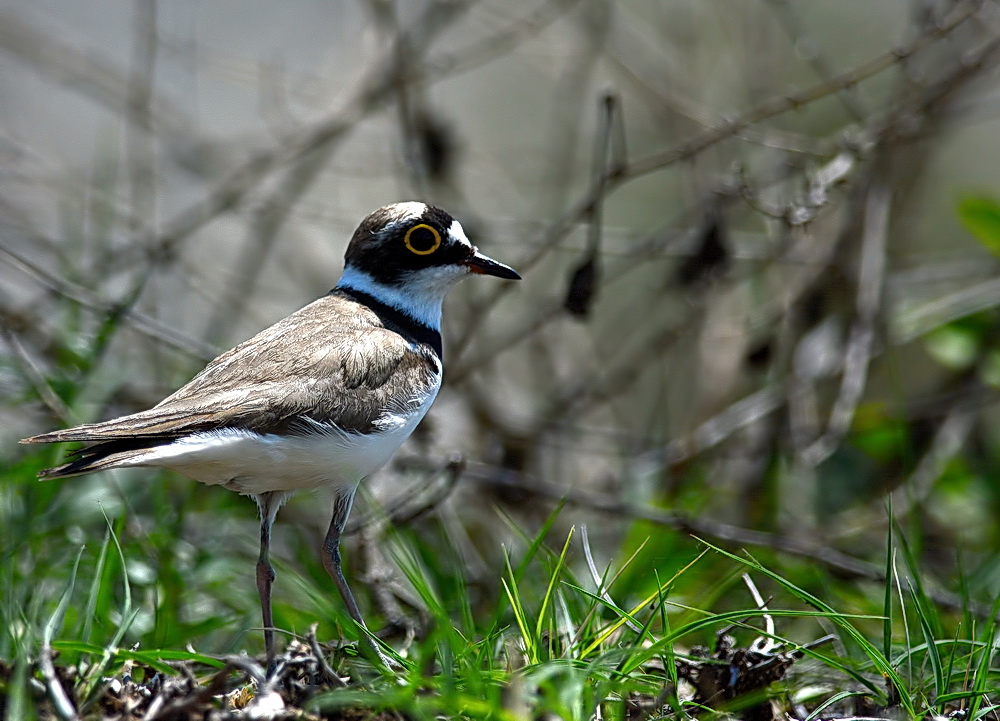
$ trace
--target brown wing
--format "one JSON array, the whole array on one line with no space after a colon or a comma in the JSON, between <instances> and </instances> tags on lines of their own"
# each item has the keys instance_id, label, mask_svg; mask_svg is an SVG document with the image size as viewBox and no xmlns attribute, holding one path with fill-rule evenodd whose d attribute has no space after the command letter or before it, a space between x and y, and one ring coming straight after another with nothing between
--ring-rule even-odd
<instances>
[{"instance_id":1,"label":"brown wing","mask_svg":"<svg viewBox=\"0 0 1000 721\"><path fill-rule=\"evenodd\" d=\"M351 301L337 296L325 296L216 358L192 380L152 409L120 418L34 436L22 442L141 440L144 448L194 432L229 427L244 428L264 433L290 432L306 418L347 431L372 431L376 420L388 409L404 410L392 401L402 395L416 405L439 380L439 367L432 351L416 352L405 338L383 327L376 314ZM405 388L417 389L409 394Z\"/></svg>"}]
</instances>

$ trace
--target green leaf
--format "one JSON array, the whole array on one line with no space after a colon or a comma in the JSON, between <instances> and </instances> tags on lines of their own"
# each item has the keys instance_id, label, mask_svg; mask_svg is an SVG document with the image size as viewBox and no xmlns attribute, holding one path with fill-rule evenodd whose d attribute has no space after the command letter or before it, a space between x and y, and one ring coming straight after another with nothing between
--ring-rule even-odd
<instances>
[{"instance_id":1,"label":"green leaf","mask_svg":"<svg viewBox=\"0 0 1000 721\"><path fill-rule=\"evenodd\" d=\"M966 228L994 255L1000 257L1000 204L995 199L983 196L967 196L959 201L957 212L959 219Z\"/></svg>"},{"instance_id":2,"label":"green leaf","mask_svg":"<svg viewBox=\"0 0 1000 721\"><path fill-rule=\"evenodd\" d=\"M972 367L976 362L980 354L981 336L969 329L953 324L947 324L927 334L924 339L925 346L929 355L942 365L952 370L960 371Z\"/></svg>"}]
</instances>

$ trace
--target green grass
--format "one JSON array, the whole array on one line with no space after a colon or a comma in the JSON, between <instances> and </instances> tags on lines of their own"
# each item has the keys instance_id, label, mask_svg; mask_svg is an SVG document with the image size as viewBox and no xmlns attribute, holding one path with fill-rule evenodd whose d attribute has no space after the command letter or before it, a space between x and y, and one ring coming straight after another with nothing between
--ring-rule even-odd
<instances>
[{"instance_id":1,"label":"green grass","mask_svg":"<svg viewBox=\"0 0 1000 721\"><path fill-rule=\"evenodd\" d=\"M434 523L388 530L382 549L404 587L421 631L414 643L399 648L403 669L395 676L381 676L360 657L342 650L332 657L357 682L311 699L309 709L331 715L358 708L399 712L411 718L520 718L550 714L563 718L630 718L640 706L651 716L683 717L704 714L678 682L677 663L706 662L691 649L715 644L716 634L727 628L741 648L762 637L802 655L787 675L762 692L784 706L826 716L848 713L858 701L911 719L965 708L969 719L995 717L1000 679L997 624L979 613L944 613L928 598L911 550L897 531L886 541L887 567L894 579L911 578L918 582L853 588L850 595L818 567L798 568L792 580L773 553L767 561L680 537L634 545L627 539L608 568L600 569L602 592L588 573L580 529L563 530L558 506L534 534L522 533L508 549L491 587L474 584L444 528ZM195 662L206 680L220 666L222 654L261 651L252 574L253 516L246 503L214 510L174 479L123 481L128 499L107 515L86 510L71 483L36 483L31 476L48 451L41 451L5 474L1 656L9 665L2 684L6 719L37 718L43 684L38 662L46 644L58 652L57 665L79 669L67 693L94 719L107 678L121 674L124 665L176 675L176 661ZM357 638L318 562L279 562L277 623L301 634L318 620L321 639ZM191 527L232 512L248 535L239 542L216 543L207 549L192 546ZM758 608L739 580L747 573L768 601L767 611ZM813 649L808 643L832 631L837 641ZM110 479L93 480L92 493Z\"/></svg>"},{"instance_id":2,"label":"green grass","mask_svg":"<svg viewBox=\"0 0 1000 721\"><path fill-rule=\"evenodd\" d=\"M985 613L973 602L991 601L990 564L961 575L962 612L943 611L930 598L914 547L896 527L883 543L888 585L840 581L820 566L787 558L766 549L749 554L725 549L637 520L615 548L598 550L610 563L588 571L588 535L565 523L565 508L559 503L533 532L499 512L511 540L496 551L496 574L486 579L473 577L445 526L430 518L416 525L388 529L380 547L400 584L419 634L408 646L395 642L403 668L396 676L382 676L348 645L330 656L353 681L349 688L326 691L307 702L310 710L335 716L349 709L398 712L413 718L520 718L550 714L563 718L662 716L678 718L728 711L738 715L744 698L706 710L696 703L677 669L710 661L694 647L714 648L717 634L726 630L743 649L763 637L800 656L788 673L755 695L813 717L879 713L914 719L963 709L967 719L996 718L1000 599ZM259 609L253 579L257 519L252 502L166 473L115 473L60 482L37 482L36 470L54 461L55 448L31 448L0 477L2 601L0 605L3 719L45 718L43 649L51 645L59 667L76 669L66 688L84 718L97 718L108 679L124 673L176 675L183 661L206 683L231 653L261 654ZM303 529L281 516L274 535L288 545L277 555L276 624L302 637L315 622L320 640L359 639L316 555L315 529ZM741 584L746 573L768 601L765 613ZM355 579L362 572L360 554L346 555ZM809 642L832 633L835 642L812 648ZM372 628L384 622L368 610Z\"/></svg>"}]
</instances>

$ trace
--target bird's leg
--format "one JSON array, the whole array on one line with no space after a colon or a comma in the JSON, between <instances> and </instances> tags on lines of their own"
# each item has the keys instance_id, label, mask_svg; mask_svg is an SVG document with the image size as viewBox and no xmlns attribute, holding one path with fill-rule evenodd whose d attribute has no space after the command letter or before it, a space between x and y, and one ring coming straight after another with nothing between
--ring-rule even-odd
<instances>
[{"instance_id":1,"label":"bird's leg","mask_svg":"<svg viewBox=\"0 0 1000 721\"><path fill-rule=\"evenodd\" d=\"M275 664L273 616L272 617L271 588L276 575L269 559L269 550L272 526L278 509L283 499L273 492L260 494L256 499L260 508L261 517L260 534L260 551L256 567L256 581L261 605L268 677L273 672Z\"/></svg>"},{"instance_id":2,"label":"bird's leg","mask_svg":"<svg viewBox=\"0 0 1000 721\"><path fill-rule=\"evenodd\" d=\"M353 503L354 493L352 489L348 492L338 493L334 500L333 516L322 546L322 559L324 567L333 579L340 593L350 615L360 626L366 627L357 604L342 572L341 557L339 546L342 533L347 521Z\"/></svg>"},{"instance_id":3,"label":"bird's leg","mask_svg":"<svg viewBox=\"0 0 1000 721\"><path fill-rule=\"evenodd\" d=\"M272 670L274 663L274 643L273 622L271 600L271 587L275 574L268 557L270 538L270 525L262 518L260 536L260 553L256 567L256 579L261 605L268 674Z\"/></svg>"},{"instance_id":4,"label":"bird's leg","mask_svg":"<svg viewBox=\"0 0 1000 721\"><path fill-rule=\"evenodd\" d=\"M342 533L347 521L353 503L355 488L338 493L334 501L334 511L332 520L322 546L322 560L324 566L336 585L351 617L363 630L367 628L355 599L343 574L339 546ZM383 654L377 643L367 635L367 642L377 655L382 664L390 668L395 664Z\"/></svg>"}]
</instances>

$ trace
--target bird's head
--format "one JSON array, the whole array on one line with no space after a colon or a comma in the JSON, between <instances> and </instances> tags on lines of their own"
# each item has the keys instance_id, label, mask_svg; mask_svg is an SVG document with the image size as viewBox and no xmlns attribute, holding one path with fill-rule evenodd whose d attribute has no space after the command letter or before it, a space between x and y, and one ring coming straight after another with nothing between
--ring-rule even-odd
<instances>
[{"instance_id":1,"label":"bird's head","mask_svg":"<svg viewBox=\"0 0 1000 721\"><path fill-rule=\"evenodd\" d=\"M345 270L338 285L366 293L407 313L433 327L439 324L441 303L448 292L458 281L470 274L489 275L505 279L518 280L521 276L511 268L481 253L468 239L460 223L444 210L419 202L403 202L379 208L364 219L355 232L345 253Z\"/></svg>"}]
</instances>

